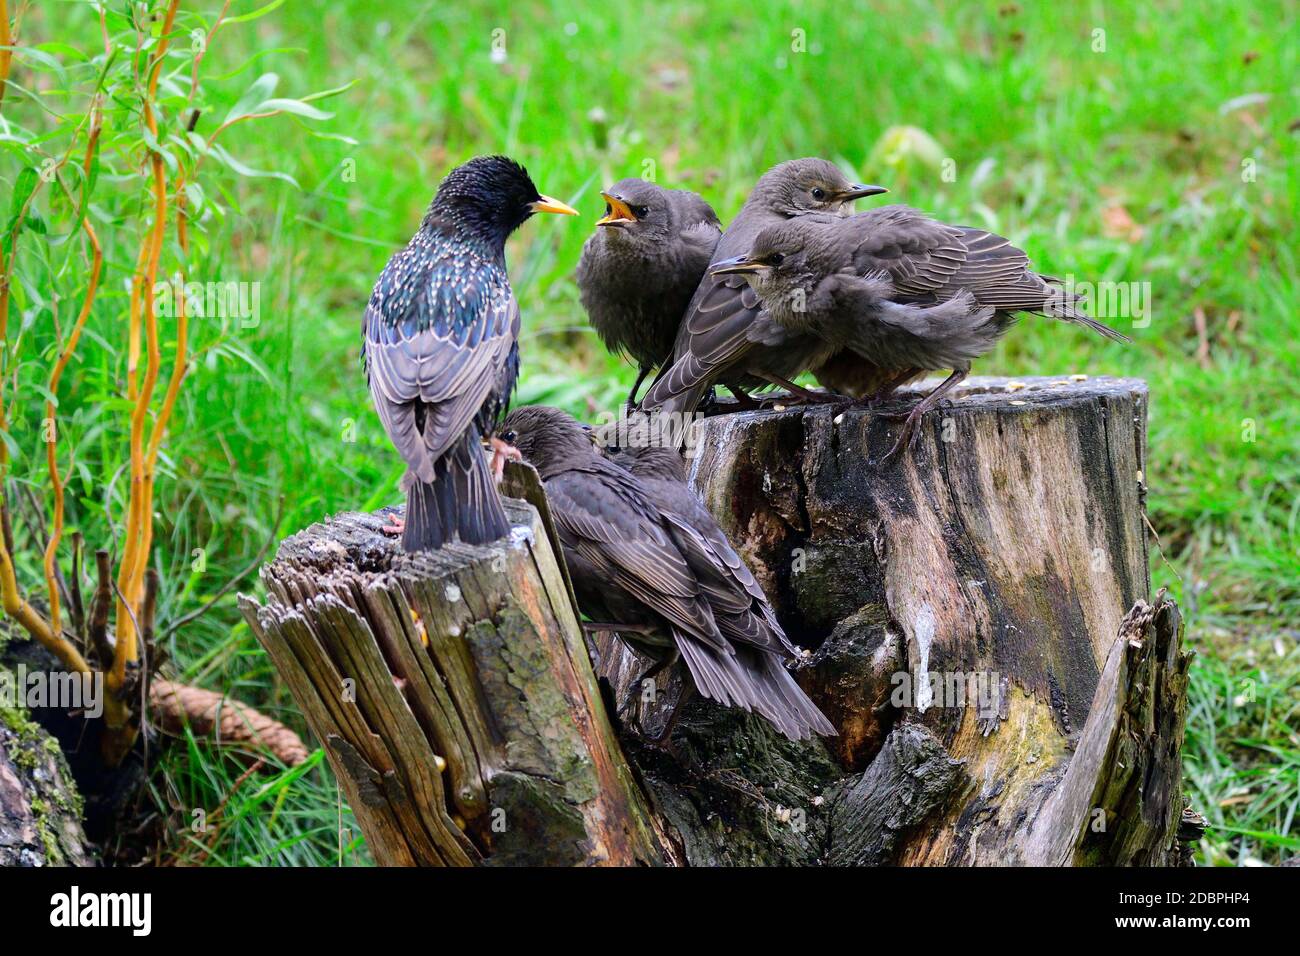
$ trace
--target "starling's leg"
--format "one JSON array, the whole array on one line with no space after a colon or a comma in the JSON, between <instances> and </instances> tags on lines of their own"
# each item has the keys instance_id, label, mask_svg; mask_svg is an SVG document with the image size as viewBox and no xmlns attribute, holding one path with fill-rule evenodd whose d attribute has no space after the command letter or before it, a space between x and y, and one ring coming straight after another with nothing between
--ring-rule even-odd
<instances>
[{"instance_id":1,"label":"starling's leg","mask_svg":"<svg viewBox=\"0 0 1300 956\"><path fill-rule=\"evenodd\" d=\"M873 406L880 404L889 398L897 388L925 370L912 368L900 372L876 389L873 393L858 400L862 405Z\"/></svg>"},{"instance_id":2,"label":"starling's leg","mask_svg":"<svg viewBox=\"0 0 1300 956\"><path fill-rule=\"evenodd\" d=\"M626 411L630 414L637 406L637 394L641 386L650 371L649 366L641 365L636 379L627 398Z\"/></svg>"},{"instance_id":3,"label":"starling's leg","mask_svg":"<svg viewBox=\"0 0 1300 956\"><path fill-rule=\"evenodd\" d=\"M518 449L493 435L489 440L489 444L493 450L491 469L495 479L498 484L503 480L504 468L506 460L522 461L522 455Z\"/></svg>"},{"instance_id":4,"label":"starling's leg","mask_svg":"<svg viewBox=\"0 0 1300 956\"><path fill-rule=\"evenodd\" d=\"M902 450L905 445L914 445L916 437L916 427L921 417L929 410L938 405L946 393L950 391L968 375L968 369L955 369L949 377L916 405L906 417L900 435L892 449L885 456L882 462L887 461Z\"/></svg>"},{"instance_id":5,"label":"starling's leg","mask_svg":"<svg viewBox=\"0 0 1300 956\"><path fill-rule=\"evenodd\" d=\"M731 385L726 386L732 393L736 400L737 410L747 411L759 409L763 407L763 403L755 398L747 391L739 386Z\"/></svg>"},{"instance_id":6,"label":"starling's leg","mask_svg":"<svg viewBox=\"0 0 1300 956\"><path fill-rule=\"evenodd\" d=\"M402 535L405 527L404 520L396 514L391 512L387 515L389 523L380 529L381 533L387 535L396 537Z\"/></svg>"},{"instance_id":7,"label":"starling's leg","mask_svg":"<svg viewBox=\"0 0 1300 956\"><path fill-rule=\"evenodd\" d=\"M774 374L755 370L753 374L787 390L793 398L801 402L810 404L827 403L849 403L853 401L845 396L829 393L818 393L805 388Z\"/></svg>"}]
</instances>

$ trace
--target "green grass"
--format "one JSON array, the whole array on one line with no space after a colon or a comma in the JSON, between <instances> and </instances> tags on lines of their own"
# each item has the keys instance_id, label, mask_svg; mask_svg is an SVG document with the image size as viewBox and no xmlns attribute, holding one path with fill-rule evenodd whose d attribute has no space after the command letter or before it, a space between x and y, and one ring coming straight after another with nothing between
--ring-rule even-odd
<instances>
[{"instance_id":1,"label":"green grass","mask_svg":"<svg viewBox=\"0 0 1300 956\"><path fill-rule=\"evenodd\" d=\"M590 219L529 222L510 244L511 275L524 315L522 402L557 403L583 416L615 408L634 374L604 352L585 324L571 276L604 183L654 167L659 182L700 190L728 220L764 168L789 157L820 154L895 190L892 199L1008 234L1050 274L1150 284L1155 313L1129 349L1044 321L1024 321L977 374L1133 374L1151 383L1149 515L1164 547L1151 566L1154 586L1170 586L1186 611L1194 665L1186 772L1194 802L1214 823L1201 851L1207 863L1276 862L1295 854L1300 755L1294 720L1300 701L1300 432L1296 133L1296 7L1288 2L1031 4L1002 16L1003 3L766 4L723 0L714 3L566 4L287 3L260 19L223 29L202 67L217 91L231 104L260 72L277 72L285 97L357 82L323 105L336 115L310 127L354 140L322 139L285 117L232 129L224 145L251 167L288 173L297 181L221 176L226 215L207 223L193 279L261 281L261 325L254 330L201 325L198 346L211 345L189 381L169 442L158 498L157 563L164 576L163 622L190 610L254 557L284 497L283 534L337 510L395 502L401 468L372 411L358 361L360 312L385 258L410 235L444 172L475 153L502 151L524 160L542 190L574 203ZM337 863L337 800L323 765L302 774L246 781L230 799L208 863ZM224 689L295 722L292 704L229 598L168 641L180 679ZM121 369L110 362L68 373L85 473L74 507L83 526L102 523L113 437L98 426L95 403L109 400ZM171 749L156 785L160 806L216 808L243 770L239 763L195 747ZM23 40L97 49L98 20L84 3L50 2L28 11ZM920 128L956 166L952 182L920 151L899 155L882 139L892 126ZM125 295L113 288L97 310L91 331L110 338ZM128 270L135 237L107 228L106 249ZM177 852L197 852L183 813L172 813ZM1107 232L1107 208L1126 209L1136 228ZM496 30L504 30L506 62L489 56ZM206 548L207 570L191 571L192 549ZM794 30L802 30L807 52L792 51Z\"/></svg>"}]
</instances>

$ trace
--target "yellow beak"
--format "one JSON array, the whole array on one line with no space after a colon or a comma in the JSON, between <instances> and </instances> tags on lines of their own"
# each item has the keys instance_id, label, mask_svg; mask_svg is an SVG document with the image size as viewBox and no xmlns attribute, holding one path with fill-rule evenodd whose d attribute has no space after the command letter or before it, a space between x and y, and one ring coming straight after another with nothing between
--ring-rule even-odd
<instances>
[{"instance_id":1,"label":"yellow beak","mask_svg":"<svg viewBox=\"0 0 1300 956\"><path fill-rule=\"evenodd\" d=\"M603 191L600 195L610 207L610 212L595 224L600 225L611 225L624 222L637 222L637 218L626 203Z\"/></svg>"},{"instance_id":2,"label":"yellow beak","mask_svg":"<svg viewBox=\"0 0 1300 956\"><path fill-rule=\"evenodd\" d=\"M539 199L529 205L534 213L549 213L567 215L578 215L578 211L561 201L542 194Z\"/></svg>"}]
</instances>

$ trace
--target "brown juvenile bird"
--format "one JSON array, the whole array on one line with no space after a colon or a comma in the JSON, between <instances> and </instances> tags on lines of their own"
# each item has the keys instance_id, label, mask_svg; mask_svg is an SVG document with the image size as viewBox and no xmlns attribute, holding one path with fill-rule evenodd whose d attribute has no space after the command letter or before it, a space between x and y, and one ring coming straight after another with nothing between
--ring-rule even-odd
<instances>
[{"instance_id":1,"label":"brown juvenile bird","mask_svg":"<svg viewBox=\"0 0 1300 956\"><path fill-rule=\"evenodd\" d=\"M647 412L688 414L694 411L714 383L721 382L743 399L747 389L781 385L818 361L817 354L804 354L790 346L779 348L764 347L762 330L752 329L761 311L761 301L740 275L705 275L691 300L678 333L672 366L662 371L640 405ZM819 158L805 158L779 163L760 178L713 253L713 263L748 252L761 229L810 213L842 213L856 199L888 192L884 187L852 184L834 164Z\"/></svg>"},{"instance_id":2,"label":"brown juvenile bird","mask_svg":"<svg viewBox=\"0 0 1300 956\"><path fill-rule=\"evenodd\" d=\"M594 328L609 351L626 354L638 364L639 373L629 395L628 406L635 405L637 392L648 373L669 361L682 316L711 259L722 232L716 212L699 196L687 190L669 190L634 177L620 180L600 195L606 200L605 216L597 222L597 229L585 245L575 274L582 303Z\"/></svg>"},{"instance_id":3,"label":"brown juvenile bird","mask_svg":"<svg viewBox=\"0 0 1300 956\"><path fill-rule=\"evenodd\" d=\"M674 493L664 498L627 470L601 456L583 426L565 412L541 405L514 409L503 422L501 436L536 467L542 479L581 610L594 622L587 629L610 630L656 662L645 677L683 658L695 689L712 700L761 714L790 739L803 739L814 733L829 735L836 731L793 680L783 663L793 651L757 584L719 530ZM662 740L671 733L671 718Z\"/></svg>"},{"instance_id":4,"label":"brown juvenile bird","mask_svg":"<svg viewBox=\"0 0 1300 956\"><path fill-rule=\"evenodd\" d=\"M917 421L968 374L972 360L986 354L1021 312L1042 314L1085 326L1113 339L1128 341L1127 337L1082 313L1055 280L1031 271L1027 255L1002 237L981 229L944 225L907 206L892 205L846 217L810 215L762 230L747 253L712 265L710 274L743 276L763 302L766 318L792 337L820 339L842 349L861 357L862 380L875 384L869 401L880 401L899 386L931 370L952 369L951 375L910 412L892 456L914 434Z\"/></svg>"},{"instance_id":5,"label":"brown juvenile bird","mask_svg":"<svg viewBox=\"0 0 1300 956\"><path fill-rule=\"evenodd\" d=\"M480 446L512 392L518 370L519 309L510 285L505 262L506 238L536 212L576 214L575 209L540 194L524 168L505 156L481 156L455 168L442 182L419 228L406 247L394 254L377 280L363 317L363 358L373 402L387 434L408 466L402 483L407 495L405 517L395 525L406 551L438 549L449 539L481 544L506 535L510 527Z\"/></svg>"}]
</instances>

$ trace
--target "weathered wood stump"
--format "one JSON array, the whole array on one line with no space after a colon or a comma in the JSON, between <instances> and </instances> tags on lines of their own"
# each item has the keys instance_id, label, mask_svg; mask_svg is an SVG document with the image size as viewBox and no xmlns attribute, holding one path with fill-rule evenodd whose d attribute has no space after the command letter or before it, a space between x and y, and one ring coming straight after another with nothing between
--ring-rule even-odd
<instances>
[{"instance_id":1,"label":"weathered wood stump","mask_svg":"<svg viewBox=\"0 0 1300 956\"><path fill-rule=\"evenodd\" d=\"M262 576L270 596L265 606L241 596L241 608L325 749L376 859L383 864L464 865L476 863L656 863L662 859L651 816L631 776L603 710L571 599L537 510L522 502L510 502L514 534L493 547L450 546L436 553L408 555L380 531L385 515L343 514L287 539Z\"/></svg>"},{"instance_id":2,"label":"weathered wood stump","mask_svg":"<svg viewBox=\"0 0 1300 956\"><path fill-rule=\"evenodd\" d=\"M245 612L327 749L376 855L385 862L792 864L1168 864L1184 860L1180 756L1187 666L1177 609L1162 594L1150 603L1143 512L1146 391L1136 380L1042 381L977 380L924 419L916 451L882 465L898 424L877 411L820 406L717 416L704 422L692 471L699 491L760 577L793 641L812 650L799 669L800 681L841 731L838 738L791 743L760 718L697 700L686 706L672 753L648 746L617 717L643 664L610 634L589 642L606 694L597 691L560 563L547 540L547 505L536 487L518 483L538 509L515 505L516 538L493 547L407 556L378 532L383 516L344 515L287 540L263 576L272 597L263 608L245 598ZM676 700L680 676L663 681L644 708L643 725L651 733ZM339 695L348 677L355 681L355 700Z\"/></svg>"},{"instance_id":3,"label":"weathered wood stump","mask_svg":"<svg viewBox=\"0 0 1300 956\"><path fill-rule=\"evenodd\" d=\"M827 405L711 416L695 436L691 472L695 487L762 581L794 643L816 650L800 669L800 682L841 731L826 743L832 768L862 774L845 784L809 748L786 767L785 743L754 719L746 731L758 752L719 789L695 788L689 809L675 798L686 782L671 766L635 749L658 805L679 810L678 829L694 830L712 815L738 819L759 808L805 827L805 839L738 851L735 828L722 839L695 841L700 860L960 864L1173 861L1181 803L1180 770L1186 664L1174 606L1163 598L1150 607L1143 503L1147 388L1135 379L971 379L952 403L925 416L915 451L883 464L899 423L881 412ZM683 737L702 767L712 766L735 743L708 722L718 714L706 701L688 711ZM600 642L600 670L623 700L642 664L607 635ZM1139 735L1126 743L1119 715L1137 708L1148 715ZM1134 750L1148 754L1149 779L1133 777ZM861 814L855 806L889 821L887 840ZM670 708L677 690L670 681L652 712ZM1080 769L1094 746L1110 749L1095 767ZM1063 776L1071 789L1087 798L1062 802ZM1110 718L1084 725L1104 701ZM1138 831L1118 840L1117 829L1137 821ZM1151 675L1165 675L1155 702ZM1051 827L1041 821L1053 793ZM737 805L740 790L753 795L744 808Z\"/></svg>"}]
</instances>

